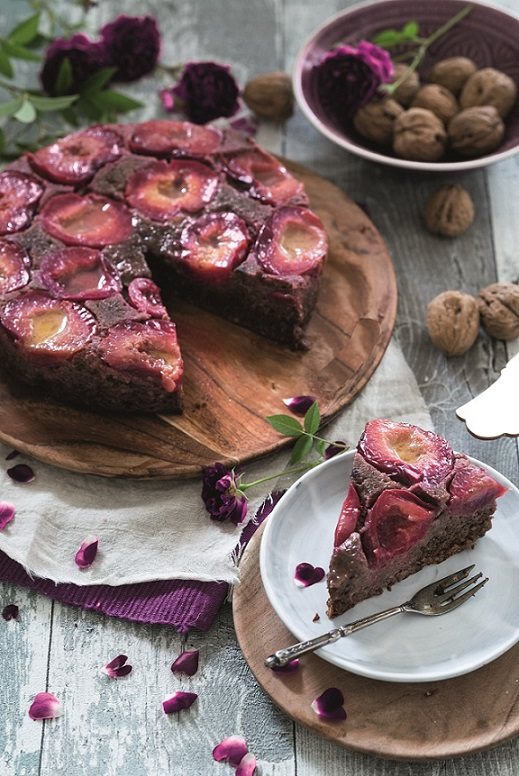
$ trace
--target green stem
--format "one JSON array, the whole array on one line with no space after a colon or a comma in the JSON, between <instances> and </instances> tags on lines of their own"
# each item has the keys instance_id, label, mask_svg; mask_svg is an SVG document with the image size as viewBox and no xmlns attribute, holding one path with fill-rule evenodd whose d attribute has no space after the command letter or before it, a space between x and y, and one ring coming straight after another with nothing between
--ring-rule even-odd
<instances>
[{"instance_id":1,"label":"green stem","mask_svg":"<svg viewBox=\"0 0 519 776\"><path fill-rule=\"evenodd\" d=\"M287 475L300 473L321 463L323 461L319 460L309 461L296 467L293 467L259 479L249 483L240 483L239 488L240 491L244 491L250 488L268 481Z\"/></svg>"}]
</instances>

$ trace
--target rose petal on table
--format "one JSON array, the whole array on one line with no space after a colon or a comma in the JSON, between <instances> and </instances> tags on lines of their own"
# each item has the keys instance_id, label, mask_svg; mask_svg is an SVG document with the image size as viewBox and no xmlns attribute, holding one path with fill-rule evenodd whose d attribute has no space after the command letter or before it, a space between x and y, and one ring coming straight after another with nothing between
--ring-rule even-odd
<instances>
[{"instance_id":1,"label":"rose petal on table","mask_svg":"<svg viewBox=\"0 0 519 776\"><path fill-rule=\"evenodd\" d=\"M248 752L248 748L245 739L235 735L224 739L214 748L212 753L213 759L219 762L226 762L235 768L239 765Z\"/></svg>"},{"instance_id":2,"label":"rose petal on table","mask_svg":"<svg viewBox=\"0 0 519 776\"><path fill-rule=\"evenodd\" d=\"M119 678L128 675L132 670L132 666L127 663L128 657L123 654L119 655L104 666L101 670L110 678Z\"/></svg>"},{"instance_id":3,"label":"rose petal on table","mask_svg":"<svg viewBox=\"0 0 519 776\"><path fill-rule=\"evenodd\" d=\"M199 650L192 650L190 651L185 651L179 655L171 665L171 672L176 673L185 674L192 677L198 670L199 658Z\"/></svg>"},{"instance_id":4,"label":"rose petal on table","mask_svg":"<svg viewBox=\"0 0 519 776\"><path fill-rule=\"evenodd\" d=\"M244 757L239 764L235 772L235 776L253 776L256 772L257 763L254 755L248 752Z\"/></svg>"},{"instance_id":5,"label":"rose petal on table","mask_svg":"<svg viewBox=\"0 0 519 776\"><path fill-rule=\"evenodd\" d=\"M348 449L348 445L344 441L340 440L336 440L327 446L324 451L323 456L324 460L328 460L333 457L339 454L344 452Z\"/></svg>"},{"instance_id":6,"label":"rose petal on table","mask_svg":"<svg viewBox=\"0 0 519 776\"><path fill-rule=\"evenodd\" d=\"M2 530L11 522L15 515L16 511L14 505L6 502L0 502L0 530Z\"/></svg>"},{"instance_id":7,"label":"rose petal on table","mask_svg":"<svg viewBox=\"0 0 519 776\"><path fill-rule=\"evenodd\" d=\"M344 696L340 689L332 687L326 690L312 702L311 707L320 718L330 721L339 721L347 719L347 714L343 706L344 702Z\"/></svg>"},{"instance_id":8,"label":"rose petal on table","mask_svg":"<svg viewBox=\"0 0 519 776\"><path fill-rule=\"evenodd\" d=\"M308 587L321 581L325 575L324 569L320 567L314 567L311 563L302 562L296 566L294 577L294 580L297 585L303 587Z\"/></svg>"},{"instance_id":9,"label":"rose petal on table","mask_svg":"<svg viewBox=\"0 0 519 776\"><path fill-rule=\"evenodd\" d=\"M15 604L8 604L3 608L2 612L2 616L4 620L9 621L14 619L18 619L19 613L19 607Z\"/></svg>"},{"instance_id":10,"label":"rose petal on table","mask_svg":"<svg viewBox=\"0 0 519 776\"><path fill-rule=\"evenodd\" d=\"M5 456L5 460L8 461L12 460L20 455L19 451L18 451L14 449L12 451Z\"/></svg>"},{"instance_id":11,"label":"rose petal on table","mask_svg":"<svg viewBox=\"0 0 519 776\"><path fill-rule=\"evenodd\" d=\"M80 569L87 568L93 563L97 554L99 541L98 537L93 536L91 537L87 537L82 543L75 555L75 563Z\"/></svg>"},{"instance_id":12,"label":"rose petal on table","mask_svg":"<svg viewBox=\"0 0 519 776\"><path fill-rule=\"evenodd\" d=\"M293 412L299 415L304 416L310 407L315 403L316 399L314 396L308 395L300 395L283 399L283 403Z\"/></svg>"},{"instance_id":13,"label":"rose petal on table","mask_svg":"<svg viewBox=\"0 0 519 776\"><path fill-rule=\"evenodd\" d=\"M271 670L281 673L291 673L295 671L299 668L300 662L298 658L292 658L289 662L282 666L272 666Z\"/></svg>"},{"instance_id":14,"label":"rose petal on table","mask_svg":"<svg viewBox=\"0 0 519 776\"><path fill-rule=\"evenodd\" d=\"M32 482L35 478L34 472L32 468L26 464L16 464L16 465L8 469L6 473L12 480L21 483L28 483Z\"/></svg>"},{"instance_id":15,"label":"rose petal on table","mask_svg":"<svg viewBox=\"0 0 519 776\"><path fill-rule=\"evenodd\" d=\"M176 713L188 708L195 702L198 697L196 693L180 691L177 691L163 701L163 709L166 714Z\"/></svg>"},{"instance_id":16,"label":"rose petal on table","mask_svg":"<svg viewBox=\"0 0 519 776\"><path fill-rule=\"evenodd\" d=\"M58 717L62 714L60 701L52 694L47 692L41 692L36 694L30 707L28 713L30 718L34 720L49 719L53 719Z\"/></svg>"}]
</instances>

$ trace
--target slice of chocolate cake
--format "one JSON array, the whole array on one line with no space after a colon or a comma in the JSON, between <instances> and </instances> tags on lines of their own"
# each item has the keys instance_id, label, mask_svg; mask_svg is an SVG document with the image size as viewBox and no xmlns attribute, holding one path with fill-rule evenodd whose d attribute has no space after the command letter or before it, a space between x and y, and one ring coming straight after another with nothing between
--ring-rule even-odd
<instances>
[{"instance_id":1,"label":"slice of chocolate cake","mask_svg":"<svg viewBox=\"0 0 519 776\"><path fill-rule=\"evenodd\" d=\"M505 492L503 486L465 456L453 452L447 441L435 434L412 425L379 419L368 422L359 443L354 458L351 479L335 531L334 544L327 581L329 594L328 613L330 617L336 617L363 600L377 594L429 564L437 564L456 553L473 547L475 542L490 529L497 498Z\"/></svg>"}]
</instances>

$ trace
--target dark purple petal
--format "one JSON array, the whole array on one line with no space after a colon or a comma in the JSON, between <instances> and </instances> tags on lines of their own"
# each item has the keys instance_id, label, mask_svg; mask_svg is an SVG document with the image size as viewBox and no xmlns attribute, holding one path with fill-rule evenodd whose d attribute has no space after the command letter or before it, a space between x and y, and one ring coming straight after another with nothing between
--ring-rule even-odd
<instances>
[{"instance_id":1,"label":"dark purple petal","mask_svg":"<svg viewBox=\"0 0 519 776\"><path fill-rule=\"evenodd\" d=\"M347 443L340 440L336 440L327 446L323 454L324 460L328 460L333 457L341 453L345 452L348 448Z\"/></svg>"},{"instance_id":2,"label":"dark purple petal","mask_svg":"<svg viewBox=\"0 0 519 776\"><path fill-rule=\"evenodd\" d=\"M24 483L28 483L32 482L35 478L34 472L32 468L26 464L16 464L16 465L6 470L9 477L13 480L17 482Z\"/></svg>"},{"instance_id":3,"label":"dark purple petal","mask_svg":"<svg viewBox=\"0 0 519 776\"><path fill-rule=\"evenodd\" d=\"M306 395L299 395L301 396L296 396L285 399L283 399L283 403L293 412L299 415L304 416L310 407L315 403L316 399L314 396Z\"/></svg>"},{"instance_id":4,"label":"dark purple petal","mask_svg":"<svg viewBox=\"0 0 519 776\"><path fill-rule=\"evenodd\" d=\"M298 658L294 658L285 665L283 666L272 666L272 670L276 672L283 673L292 673L299 669L300 662Z\"/></svg>"},{"instance_id":5,"label":"dark purple petal","mask_svg":"<svg viewBox=\"0 0 519 776\"><path fill-rule=\"evenodd\" d=\"M107 65L106 54L104 44L95 43L83 34L77 34L69 39L59 38L53 41L46 51L43 67L40 73L40 78L44 91L53 96L56 92L56 85L60 68L65 58L69 60L72 73L72 81L66 92L70 94L78 92L85 81L93 74Z\"/></svg>"},{"instance_id":6,"label":"dark purple petal","mask_svg":"<svg viewBox=\"0 0 519 776\"><path fill-rule=\"evenodd\" d=\"M241 761L238 766L235 772L235 776L254 776L256 773L257 764L256 759L254 755L248 752Z\"/></svg>"},{"instance_id":7,"label":"dark purple petal","mask_svg":"<svg viewBox=\"0 0 519 776\"><path fill-rule=\"evenodd\" d=\"M230 736L219 743L213 750L212 755L214 760L218 762L227 762L233 767L237 767L243 759L248 753L248 748L246 742L242 737L236 736Z\"/></svg>"},{"instance_id":8,"label":"dark purple petal","mask_svg":"<svg viewBox=\"0 0 519 776\"><path fill-rule=\"evenodd\" d=\"M167 112L175 112L175 98L172 89L164 88L159 91L159 95L164 109Z\"/></svg>"},{"instance_id":9,"label":"dark purple petal","mask_svg":"<svg viewBox=\"0 0 519 776\"><path fill-rule=\"evenodd\" d=\"M41 692L36 694L30 707L28 713L30 718L34 720L49 719L55 718L61 715L61 703L53 694L46 692Z\"/></svg>"},{"instance_id":10,"label":"dark purple petal","mask_svg":"<svg viewBox=\"0 0 519 776\"><path fill-rule=\"evenodd\" d=\"M9 461L12 460L20 455L20 452L16 450L12 450L11 452L6 455L5 460Z\"/></svg>"},{"instance_id":11,"label":"dark purple petal","mask_svg":"<svg viewBox=\"0 0 519 776\"><path fill-rule=\"evenodd\" d=\"M171 671L174 673L178 673L185 674L192 677L198 670L199 658L199 650L192 650L190 651L186 651L180 654L171 665Z\"/></svg>"},{"instance_id":12,"label":"dark purple petal","mask_svg":"<svg viewBox=\"0 0 519 776\"><path fill-rule=\"evenodd\" d=\"M195 702L198 697L196 693L177 691L163 701L163 709L166 714L176 713L188 708Z\"/></svg>"},{"instance_id":13,"label":"dark purple petal","mask_svg":"<svg viewBox=\"0 0 519 776\"><path fill-rule=\"evenodd\" d=\"M311 707L320 718L332 721L346 720L347 714L343 706L344 702L344 696L340 689L336 688L328 688L312 702Z\"/></svg>"},{"instance_id":14,"label":"dark purple petal","mask_svg":"<svg viewBox=\"0 0 519 776\"><path fill-rule=\"evenodd\" d=\"M220 522L229 521L237 525L245 519L248 509L248 503L246 497L239 490L239 485L234 470L229 470L221 463L203 468L202 485L202 498L211 518Z\"/></svg>"},{"instance_id":15,"label":"dark purple petal","mask_svg":"<svg viewBox=\"0 0 519 776\"><path fill-rule=\"evenodd\" d=\"M9 604L4 607L2 612L2 616L4 620L9 621L14 619L18 619L19 613L19 607L14 604Z\"/></svg>"},{"instance_id":16,"label":"dark purple petal","mask_svg":"<svg viewBox=\"0 0 519 776\"><path fill-rule=\"evenodd\" d=\"M202 124L220 117L229 117L235 114L239 107L239 89L229 67L209 61L210 62L192 62L185 65L181 78L172 91L185 115L194 123Z\"/></svg>"},{"instance_id":17,"label":"dark purple petal","mask_svg":"<svg viewBox=\"0 0 519 776\"><path fill-rule=\"evenodd\" d=\"M229 126L233 129L246 135L253 137L256 135L258 129L258 125L257 121L248 117L242 117L233 119L229 122Z\"/></svg>"},{"instance_id":18,"label":"dark purple petal","mask_svg":"<svg viewBox=\"0 0 519 776\"><path fill-rule=\"evenodd\" d=\"M89 537L85 539L76 553L75 558L75 562L79 568L87 568L93 563L97 554L99 541L98 537Z\"/></svg>"},{"instance_id":19,"label":"dark purple petal","mask_svg":"<svg viewBox=\"0 0 519 776\"><path fill-rule=\"evenodd\" d=\"M319 582L325 577L325 572L323 568L319 567L314 567L311 563L302 562L296 566L294 578L295 581L299 586L306 587L310 586Z\"/></svg>"},{"instance_id":20,"label":"dark purple petal","mask_svg":"<svg viewBox=\"0 0 519 776\"><path fill-rule=\"evenodd\" d=\"M15 507L11 504L6 502L0 502L0 530L3 530L13 519L15 515L16 511Z\"/></svg>"},{"instance_id":21,"label":"dark purple petal","mask_svg":"<svg viewBox=\"0 0 519 776\"><path fill-rule=\"evenodd\" d=\"M137 80L153 71L158 61L160 50L160 33L154 18L150 16L134 17L121 15L112 22L104 26L101 30L101 37L106 53L108 65L118 67L113 80L129 82Z\"/></svg>"},{"instance_id":22,"label":"dark purple petal","mask_svg":"<svg viewBox=\"0 0 519 776\"><path fill-rule=\"evenodd\" d=\"M128 657L122 653L108 663L102 668L102 672L106 674L110 678L119 678L128 675L132 670L132 666L127 663Z\"/></svg>"}]
</instances>

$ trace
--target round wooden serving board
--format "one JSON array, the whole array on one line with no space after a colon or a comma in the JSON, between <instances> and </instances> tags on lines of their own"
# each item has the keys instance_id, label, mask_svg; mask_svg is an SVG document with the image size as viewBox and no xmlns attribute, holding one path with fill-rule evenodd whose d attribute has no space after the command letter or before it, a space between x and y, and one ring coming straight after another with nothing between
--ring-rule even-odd
<instances>
[{"instance_id":1,"label":"round wooden serving board","mask_svg":"<svg viewBox=\"0 0 519 776\"><path fill-rule=\"evenodd\" d=\"M469 674L450 680L425 683L395 683L373 680L347 672L313 655L304 656L297 671L288 674L274 672L264 667L263 662L266 656L296 640L276 615L265 594L259 571L259 550L263 526L261 526L251 541L241 561L240 582L233 591L234 622L239 643L248 664L259 683L276 704L292 718L332 741L353 750L392 759L428 760L466 755L497 745L519 734L519 645L492 663ZM311 708L311 702L328 687L339 687L345 695L346 722L328 723L320 720ZM315 636L324 629L315 622Z\"/></svg>"},{"instance_id":2,"label":"round wooden serving board","mask_svg":"<svg viewBox=\"0 0 519 776\"><path fill-rule=\"evenodd\" d=\"M179 478L199 475L201 467L217 460L233 465L254 459L290 443L264 421L265 416L285 411L282 398L309 393L318 399L324 421L329 420L361 390L378 364L390 338L396 314L396 283L391 260L381 237L367 216L339 188L303 167L288 165L304 183L313 209L321 216L329 236L330 249L316 308L308 328L309 352L294 352L214 316L174 300L170 309L176 322L185 362L185 408L182 416L116 416L74 409L20 387L13 391L6 382L0 380L0 440L43 461L71 470L106 476Z\"/></svg>"}]
</instances>

